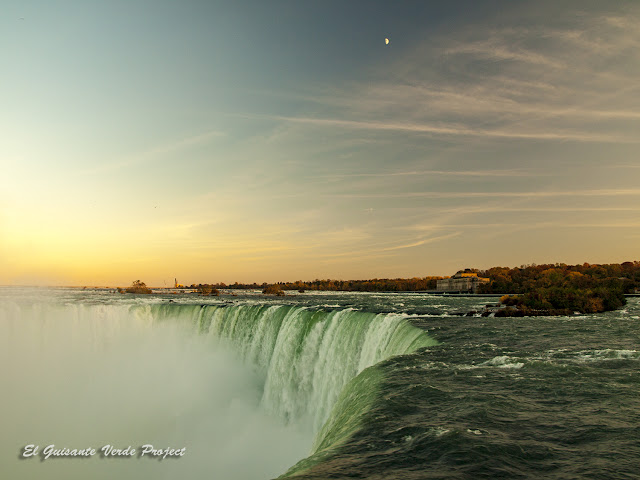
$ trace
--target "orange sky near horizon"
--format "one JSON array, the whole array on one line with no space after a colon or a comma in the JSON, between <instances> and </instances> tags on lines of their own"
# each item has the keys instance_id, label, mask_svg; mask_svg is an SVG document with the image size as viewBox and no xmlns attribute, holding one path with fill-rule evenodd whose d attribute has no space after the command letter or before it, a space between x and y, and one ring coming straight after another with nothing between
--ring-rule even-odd
<instances>
[{"instance_id":1,"label":"orange sky near horizon","mask_svg":"<svg viewBox=\"0 0 640 480\"><path fill-rule=\"evenodd\" d=\"M264 6L199 3L152 8L136 5L55 6L10 2L0 23L0 54L3 60L0 161L0 285L128 285L137 278L155 287L197 283L241 283L331 279L403 278L453 274L459 269L551 263L616 263L639 260L640 226L640 5L633 4L601 5L538 3L534 6L505 2L494 9L471 4L462 14L455 5L386 5L363 20L361 8L349 4L339 16L327 6L290 4L287 16L276 15Z\"/></svg>"}]
</instances>

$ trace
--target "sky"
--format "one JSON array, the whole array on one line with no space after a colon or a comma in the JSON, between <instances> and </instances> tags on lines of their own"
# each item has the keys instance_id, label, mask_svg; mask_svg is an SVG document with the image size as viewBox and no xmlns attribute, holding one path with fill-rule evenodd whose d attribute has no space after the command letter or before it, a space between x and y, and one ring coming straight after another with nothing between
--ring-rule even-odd
<instances>
[{"instance_id":1,"label":"sky","mask_svg":"<svg viewBox=\"0 0 640 480\"><path fill-rule=\"evenodd\" d=\"M0 285L129 285L135 278L160 287L174 284L294 281L320 278L353 279L450 275L460 269L550 263L616 263L640 258L640 3L635 1L321 1L3 1L0 27Z\"/></svg>"}]
</instances>

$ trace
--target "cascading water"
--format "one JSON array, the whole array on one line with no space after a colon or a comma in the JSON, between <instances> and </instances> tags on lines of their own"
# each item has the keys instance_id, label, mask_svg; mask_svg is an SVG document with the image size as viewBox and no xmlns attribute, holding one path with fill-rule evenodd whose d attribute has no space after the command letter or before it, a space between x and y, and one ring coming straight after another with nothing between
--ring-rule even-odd
<instances>
[{"instance_id":1,"label":"cascading water","mask_svg":"<svg viewBox=\"0 0 640 480\"><path fill-rule=\"evenodd\" d=\"M421 347L436 344L424 332L410 325L401 316L369 313L346 309L331 312L290 306L239 306L229 307L189 305L181 306L164 305L151 307L151 316L158 321L173 319L190 321L198 331L231 344L244 361L261 369L265 382L262 404L266 410L289 422L312 420L313 430L317 432L324 423L344 386L362 370L390 356L409 352Z\"/></svg>"},{"instance_id":2,"label":"cascading water","mask_svg":"<svg viewBox=\"0 0 640 480\"><path fill-rule=\"evenodd\" d=\"M217 473L220 478L269 478L285 471L287 467L311 453L333 448L357 426L358 413L347 409L367 408L366 395L357 388L371 388L371 372L356 382L359 373L383 359L435 343L432 339L397 315L375 314L346 309L332 311L288 305L205 305L141 302L131 305L108 303L21 304L3 302L0 317L5 341L2 383L13 391L6 403L18 410L2 448L32 443L66 443L72 447L83 441L97 445L120 442L120 446L158 442L188 444L188 454L203 461L187 468L193 474ZM186 469L189 456L161 467L140 462L103 460L94 472L90 462L59 461L40 472L52 478L80 478L88 473L95 478L117 474L124 478L138 478L142 475L171 476ZM19 376L10 366L25 356ZM243 455L250 455L255 468L246 467ZM25 461L19 467L27 472ZM12 478L21 478L18 470Z\"/></svg>"}]
</instances>

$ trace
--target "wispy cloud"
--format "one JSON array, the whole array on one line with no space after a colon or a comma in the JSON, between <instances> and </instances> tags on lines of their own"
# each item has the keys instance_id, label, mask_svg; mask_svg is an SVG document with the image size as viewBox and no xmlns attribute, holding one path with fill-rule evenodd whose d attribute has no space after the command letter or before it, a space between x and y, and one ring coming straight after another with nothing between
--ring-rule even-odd
<instances>
[{"instance_id":1,"label":"wispy cloud","mask_svg":"<svg viewBox=\"0 0 640 480\"><path fill-rule=\"evenodd\" d=\"M305 100L324 107L325 113L290 115L272 116L276 121L322 128L399 132L440 137L454 141L458 137L514 140L567 141L589 143L640 143L637 132L640 127L640 86L637 81L640 70L640 31L636 26L640 18L640 8L629 7L623 16L604 16L596 12L579 12L549 26L543 23L514 27L494 27L482 25L467 25L463 33L444 33L435 38L430 37L390 65L384 65L389 73L381 72L378 80L312 93Z\"/></svg>"},{"instance_id":2,"label":"wispy cloud","mask_svg":"<svg viewBox=\"0 0 640 480\"><path fill-rule=\"evenodd\" d=\"M282 121L309 124L316 126L370 130L377 130L412 133L462 136L487 137L511 139L554 140L572 140L585 142L640 143L640 138L634 137L628 137L616 134L604 134L585 132L557 131L524 131L501 129L485 129L457 124L447 124L443 125L424 123L402 123L348 120L333 118L290 117L274 116L273 119Z\"/></svg>"},{"instance_id":3,"label":"wispy cloud","mask_svg":"<svg viewBox=\"0 0 640 480\"><path fill-rule=\"evenodd\" d=\"M408 114L419 116L449 113L468 118L473 118L479 115L498 115L521 116L531 114L542 114L554 117L564 117L566 121L584 118L597 119L640 119L640 110L630 109L628 105L620 105L615 110L609 105L601 107L591 105L594 99L578 104L568 103L569 97L576 94L576 90L565 85L557 85L534 82L501 76L492 79L492 84L481 79L464 87L454 87L433 81L429 83L416 79L409 83L387 83L369 87L369 99L360 99L360 107L371 109L384 109L406 104ZM640 91L640 86L633 84L624 86L624 91L607 92L605 96L598 96L595 100L601 101L612 96L631 95L635 91ZM357 100L351 100L357 105Z\"/></svg>"},{"instance_id":4,"label":"wispy cloud","mask_svg":"<svg viewBox=\"0 0 640 480\"><path fill-rule=\"evenodd\" d=\"M82 174L93 174L116 170L148 162L168 154L175 153L192 147L197 145L204 144L210 141L214 138L225 136L225 133L217 130L210 130L203 133L175 140L167 143L163 143L147 150L127 155L115 160L106 162L101 165L79 172Z\"/></svg>"},{"instance_id":5,"label":"wispy cloud","mask_svg":"<svg viewBox=\"0 0 640 480\"><path fill-rule=\"evenodd\" d=\"M640 196L640 189L602 189L598 190L547 191L498 192L487 191L485 192L432 192L434 191L422 192L386 193L357 193L331 194L334 196L353 198L409 198L413 197L428 198L483 198L487 197L508 198L533 197L539 198L552 197L591 197L622 196Z\"/></svg>"},{"instance_id":6,"label":"wispy cloud","mask_svg":"<svg viewBox=\"0 0 640 480\"><path fill-rule=\"evenodd\" d=\"M517 207L500 205L498 206L470 205L465 207L447 208L438 209L440 213L468 214L487 213L512 212L516 213L521 212L562 213L577 212L586 212L590 213L601 212L636 212L640 211L640 207L623 207L619 206L609 207L571 207L555 206L551 207L543 206L529 206Z\"/></svg>"},{"instance_id":7,"label":"wispy cloud","mask_svg":"<svg viewBox=\"0 0 640 480\"><path fill-rule=\"evenodd\" d=\"M461 43L455 46L444 49L443 55L458 55L463 54L468 55L473 58L482 58L492 60L509 60L522 62L528 64L532 64L549 68L566 68L565 64L556 60L546 55L530 50L519 48L503 43L503 32L498 32L498 35L486 40L465 43Z\"/></svg>"},{"instance_id":8,"label":"wispy cloud","mask_svg":"<svg viewBox=\"0 0 640 480\"><path fill-rule=\"evenodd\" d=\"M314 248L311 257L329 262L345 261L345 259L352 261L356 259L376 259L387 258L397 256L397 251L421 246L442 241L459 236L463 232L458 231L447 234L423 238L405 243L397 243L389 245L390 241L380 245L372 244L363 244L362 248L324 252L320 252Z\"/></svg>"},{"instance_id":9,"label":"wispy cloud","mask_svg":"<svg viewBox=\"0 0 640 480\"><path fill-rule=\"evenodd\" d=\"M381 251L387 251L404 249L416 247L435 242L449 239L460 235L462 234L461 230L456 232L444 235L433 237L424 238L407 244L398 245L381 249Z\"/></svg>"},{"instance_id":10,"label":"wispy cloud","mask_svg":"<svg viewBox=\"0 0 640 480\"><path fill-rule=\"evenodd\" d=\"M386 173L360 173L346 174L322 175L323 178L347 178L370 177L381 177L385 178L389 177L420 176L439 176L462 177L524 177L546 175L541 173L534 173L516 169L512 170L483 170L463 171L429 170L403 171L401 172L393 171Z\"/></svg>"},{"instance_id":11,"label":"wispy cloud","mask_svg":"<svg viewBox=\"0 0 640 480\"><path fill-rule=\"evenodd\" d=\"M640 227L640 222L636 221L624 222L586 223L569 223L562 221L545 221L541 222L497 222L441 224L436 227L442 229L448 229L452 228L461 229L473 229L478 228L483 229L492 228L523 227L546 228L636 228ZM432 227L426 226L425 229L431 229Z\"/></svg>"}]
</instances>

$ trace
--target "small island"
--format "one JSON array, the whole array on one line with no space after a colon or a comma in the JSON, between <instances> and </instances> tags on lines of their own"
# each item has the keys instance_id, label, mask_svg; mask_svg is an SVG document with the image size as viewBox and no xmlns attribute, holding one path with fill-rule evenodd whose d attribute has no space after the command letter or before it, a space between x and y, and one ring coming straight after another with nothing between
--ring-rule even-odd
<instances>
[{"instance_id":1,"label":"small island","mask_svg":"<svg viewBox=\"0 0 640 480\"><path fill-rule=\"evenodd\" d=\"M152 290L146 286L146 284L140 280L135 280L132 285L123 290L118 286L118 292L121 293L146 294L151 294Z\"/></svg>"},{"instance_id":2,"label":"small island","mask_svg":"<svg viewBox=\"0 0 640 480\"><path fill-rule=\"evenodd\" d=\"M200 285L197 289L197 290L200 295L207 296L220 296L220 291L216 288L210 285Z\"/></svg>"},{"instance_id":3,"label":"small island","mask_svg":"<svg viewBox=\"0 0 640 480\"><path fill-rule=\"evenodd\" d=\"M280 285L276 284L272 285L270 285L263 289L262 293L268 295L284 296L286 294L283 290Z\"/></svg>"},{"instance_id":4,"label":"small island","mask_svg":"<svg viewBox=\"0 0 640 480\"><path fill-rule=\"evenodd\" d=\"M480 293L505 293L500 302L505 307L496 312L496 316L526 316L587 314L618 310L626 304L625 295L635 292L640 281L640 262L625 262L621 264L593 265L586 263L579 265L556 264L552 265L533 265L517 269L492 268L487 273L492 282L479 286Z\"/></svg>"}]
</instances>

